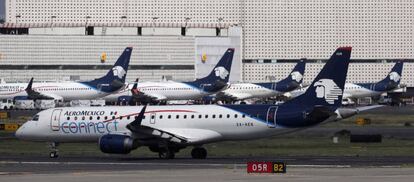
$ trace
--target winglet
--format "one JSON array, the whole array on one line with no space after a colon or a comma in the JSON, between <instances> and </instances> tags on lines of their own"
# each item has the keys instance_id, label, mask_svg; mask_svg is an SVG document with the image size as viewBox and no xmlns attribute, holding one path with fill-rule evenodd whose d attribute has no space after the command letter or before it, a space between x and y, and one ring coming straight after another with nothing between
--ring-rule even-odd
<instances>
[{"instance_id":1,"label":"winglet","mask_svg":"<svg viewBox=\"0 0 414 182\"><path fill-rule=\"evenodd\" d=\"M133 122L129 123L126 127L131 131L133 131L133 132L138 130L138 129L141 125L142 121L144 117L145 112L147 105L145 105L141 110L139 114Z\"/></svg>"},{"instance_id":2,"label":"winglet","mask_svg":"<svg viewBox=\"0 0 414 182\"><path fill-rule=\"evenodd\" d=\"M138 86L139 78L137 78L131 90L132 94L134 95L138 93L137 86Z\"/></svg>"},{"instance_id":3,"label":"winglet","mask_svg":"<svg viewBox=\"0 0 414 182\"><path fill-rule=\"evenodd\" d=\"M32 77L29 82L25 90L27 92L32 90L33 79L35 78Z\"/></svg>"}]
</instances>

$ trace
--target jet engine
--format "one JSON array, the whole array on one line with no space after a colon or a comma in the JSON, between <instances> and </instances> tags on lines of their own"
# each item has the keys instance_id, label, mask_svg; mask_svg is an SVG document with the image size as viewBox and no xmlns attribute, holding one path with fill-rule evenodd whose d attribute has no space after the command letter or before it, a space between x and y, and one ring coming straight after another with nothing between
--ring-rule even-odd
<instances>
[{"instance_id":1,"label":"jet engine","mask_svg":"<svg viewBox=\"0 0 414 182\"><path fill-rule=\"evenodd\" d=\"M132 150L138 148L136 147L138 146L134 145L134 141L130 136L122 135L110 134L106 134L108 135L103 135L99 140L99 146L101 151L105 153L116 154L127 154L131 152Z\"/></svg>"}]
</instances>

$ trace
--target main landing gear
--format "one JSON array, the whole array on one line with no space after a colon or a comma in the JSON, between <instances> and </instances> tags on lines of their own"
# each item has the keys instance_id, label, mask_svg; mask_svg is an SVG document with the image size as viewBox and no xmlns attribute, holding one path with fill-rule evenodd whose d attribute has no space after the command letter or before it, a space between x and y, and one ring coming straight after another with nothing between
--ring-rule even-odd
<instances>
[{"instance_id":1,"label":"main landing gear","mask_svg":"<svg viewBox=\"0 0 414 182\"><path fill-rule=\"evenodd\" d=\"M54 142L50 143L50 150L51 148L50 156L48 157L53 158L57 158L59 156L58 153L58 148L57 150L58 143Z\"/></svg>"},{"instance_id":2,"label":"main landing gear","mask_svg":"<svg viewBox=\"0 0 414 182\"><path fill-rule=\"evenodd\" d=\"M194 147L196 148L192 149L191 154L192 158L197 159L205 159L207 156L207 150L205 148L201 147Z\"/></svg>"},{"instance_id":3,"label":"main landing gear","mask_svg":"<svg viewBox=\"0 0 414 182\"><path fill-rule=\"evenodd\" d=\"M167 149L169 150L158 151L160 152L158 154L160 159L174 159L175 157L175 152L171 150Z\"/></svg>"}]
</instances>

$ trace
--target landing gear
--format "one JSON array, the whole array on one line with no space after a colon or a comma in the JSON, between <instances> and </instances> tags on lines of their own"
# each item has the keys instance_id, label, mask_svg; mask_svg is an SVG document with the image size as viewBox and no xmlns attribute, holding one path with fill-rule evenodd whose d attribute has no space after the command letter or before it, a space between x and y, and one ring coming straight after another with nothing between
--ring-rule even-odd
<instances>
[{"instance_id":1,"label":"landing gear","mask_svg":"<svg viewBox=\"0 0 414 182\"><path fill-rule=\"evenodd\" d=\"M196 148L192 149L191 154L192 158L197 159L205 159L207 156L207 150L205 148L201 147L194 147Z\"/></svg>"},{"instance_id":2,"label":"landing gear","mask_svg":"<svg viewBox=\"0 0 414 182\"><path fill-rule=\"evenodd\" d=\"M58 143L54 142L52 142L51 144L50 142L50 147L51 149L50 156L48 157L53 158L57 158L59 156L58 153L58 148L57 150Z\"/></svg>"},{"instance_id":3,"label":"landing gear","mask_svg":"<svg viewBox=\"0 0 414 182\"><path fill-rule=\"evenodd\" d=\"M175 157L175 153L173 151L169 150L163 150L165 151L160 151L159 154L159 158L162 159L174 159Z\"/></svg>"}]
</instances>

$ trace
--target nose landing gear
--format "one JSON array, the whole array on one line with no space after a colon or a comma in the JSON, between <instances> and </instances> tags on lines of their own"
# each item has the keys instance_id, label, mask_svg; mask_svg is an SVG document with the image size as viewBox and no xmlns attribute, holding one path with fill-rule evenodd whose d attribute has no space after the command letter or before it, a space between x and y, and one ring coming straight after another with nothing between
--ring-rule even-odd
<instances>
[{"instance_id":1,"label":"nose landing gear","mask_svg":"<svg viewBox=\"0 0 414 182\"><path fill-rule=\"evenodd\" d=\"M50 142L50 146L49 144L51 151L49 157L52 158L56 158L60 155L58 155L58 151L57 146L60 145L56 142L52 142L51 144Z\"/></svg>"}]
</instances>

